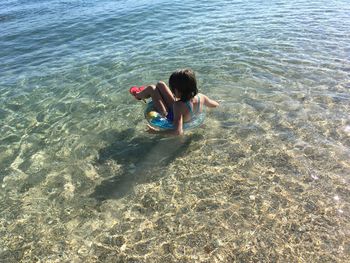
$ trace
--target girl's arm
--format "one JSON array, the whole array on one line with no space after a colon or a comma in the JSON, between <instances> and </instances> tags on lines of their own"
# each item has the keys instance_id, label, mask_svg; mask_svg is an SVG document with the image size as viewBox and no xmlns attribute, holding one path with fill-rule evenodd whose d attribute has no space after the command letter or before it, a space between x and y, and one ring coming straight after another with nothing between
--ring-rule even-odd
<instances>
[{"instance_id":1,"label":"girl's arm","mask_svg":"<svg viewBox=\"0 0 350 263\"><path fill-rule=\"evenodd\" d=\"M215 108L215 107L219 106L219 103L216 101L209 98L205 95L202 94L202 95L204 99L204 105L211 108Z\"/></svg>"},{"instance_id":2,"label":"girl's arm","mask_svg":"<svg viewBox=\"0 0 350 263\"><path fill-rule=\"evenodd\" d=\"M180 105L178 103L174 103L173 106L174 119L173 121L174 127L175 125L174 135L182 135L183 133L183 116L182 114Z\"/></svg>"},{"instance_id":3,"label":"girl's arm","mask_svg":"<svg viewBox=\"0 0 350 263\"><path fill-rule=\"evenodd\" d=\"M180 106L176 103L174 103L173 108L174 116L173 123L175 128L172 130L167 130L161 131L163 130L158 130L154 128L149 125L147 125L149 129L148 132L153 133L171 135L177 135L175 136L182 135L183 133L183 118L182 114L180 110Z\"/></svg>"}]
</instances>

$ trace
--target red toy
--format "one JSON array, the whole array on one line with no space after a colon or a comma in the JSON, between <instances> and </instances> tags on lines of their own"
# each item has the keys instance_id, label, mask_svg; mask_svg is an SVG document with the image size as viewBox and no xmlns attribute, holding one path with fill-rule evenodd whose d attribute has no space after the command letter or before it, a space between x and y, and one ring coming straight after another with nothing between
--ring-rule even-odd
<instances>
[{"instance_id":1,"label":"red toy","mask_svg":"<svg viewBox=\"0 0 350 263\"><path fill-rule=\"evenodd\" d=\"M134 86L132 87L131 87L129 91L131 95L132 94L134 96L136 96L136 94L144 90L145 88L144 86L136 87L138 86Z\"/></svg>"}]
</instances>

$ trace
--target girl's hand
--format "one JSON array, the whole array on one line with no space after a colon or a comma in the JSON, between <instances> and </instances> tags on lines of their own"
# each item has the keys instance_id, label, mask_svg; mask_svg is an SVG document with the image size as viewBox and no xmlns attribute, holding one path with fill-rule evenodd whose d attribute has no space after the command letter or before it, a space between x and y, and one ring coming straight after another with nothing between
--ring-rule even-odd
<instances>
[{"instance_id":1,"label":"girl's hand","mask_svg":"<svg viewBox=\"0 0 350 263\"><path fill-rule=\"evenodd\" d=\"M151 134L159 134L166 135L177 136L182 134L183 133L179 133L175 130L160 130L156 129L148 124L147 125L148 129L147 132Z\"/></svg>"},{"instance_id":2,"label":"girl's hand","mask_svg":"<svg viewBox=\"0 0 350 263\"><path fill-rule=\"evenodd\" d=\"M148 129L147 132L151 134L158 134L160 131L156 129L148 124L147 125Z\"/></svg>"}]
</instances>

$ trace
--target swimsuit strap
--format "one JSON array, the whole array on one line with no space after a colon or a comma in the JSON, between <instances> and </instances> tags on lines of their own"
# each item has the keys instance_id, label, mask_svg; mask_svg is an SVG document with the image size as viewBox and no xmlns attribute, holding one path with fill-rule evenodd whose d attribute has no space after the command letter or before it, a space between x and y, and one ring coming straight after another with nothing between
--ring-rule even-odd
<instances>
[{"instance_id":1,"label":"swimsuit strap","mask_svg":"<svg viewBox=\"0 0 350 263\"><path fill-rule=\"evenodd\" d=\"M200 111L200 97L201 96L197 95L198 101L197 109L196 113L198 114Z\"/></svg>"},{"instance_id":2,"label":"swimsuit strap","mask_svg":"<svg viewBox=\"0 0 350 263\"><path fill-rule=\"evenodd\" d=\"M191 117L192 119L194 115L191 104L190 105L190 101L186 101L185 104L187 107L191 115Z\"/></svg>"},{"instance_id":3,"label":"swimsuit strap","mask_svg":"<svg viewBox=\"0 0 350 263\"><path fill-rule=\"evenodd\" d=\"M191 115L191 118L195 117L194 116L194 112L192 108L192 106L190 102L191 101L186 101L185 104L187 107ZM200 97L201 96L197 95L198 100L198 104L196 108L196 113L197 115L200 111Z\"/></svg>"}]
</instances>

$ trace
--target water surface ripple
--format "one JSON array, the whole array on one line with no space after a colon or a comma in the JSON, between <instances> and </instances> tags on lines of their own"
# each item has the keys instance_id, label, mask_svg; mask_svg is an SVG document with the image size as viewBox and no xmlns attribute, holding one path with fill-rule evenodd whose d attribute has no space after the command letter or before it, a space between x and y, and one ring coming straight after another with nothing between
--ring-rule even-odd
<instances>
[{"instance_id":1,"label":"water surface ripple","mask_svg":"<svg viewBox=\"0 0 350 263\"><path fill-rule=\"evenodd\" d=\"M78 0L74 1L52 0L2 0L0 4L0 236L0 262L346 262L350 256L350 189L349 185L350 163L350 6L347 0L322 1L318 0L185 1L153 0ZM130 86L167 80L172 71L183 67L192 67L197 73L200 90L221 102L220 108L209 112L204 126L180 138L167 138L147 134L142 114L143 105L132 99L127 91Z\"/></svg>"}]
</instances>

